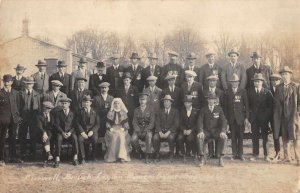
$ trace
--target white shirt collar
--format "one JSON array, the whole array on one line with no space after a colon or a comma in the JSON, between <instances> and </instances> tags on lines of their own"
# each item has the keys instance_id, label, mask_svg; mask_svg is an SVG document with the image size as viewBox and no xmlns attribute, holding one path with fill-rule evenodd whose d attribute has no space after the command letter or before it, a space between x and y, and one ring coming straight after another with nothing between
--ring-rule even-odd
<instances>
[{"instance_id":1,"label":"white shirt collar","mask_svg":"<svg viewBox=\"0 0 300 193\"><path fill-rule=\"evenodd\" d=\"M101 93L102 98L106 101L106 100L108 96L107 92L106 94L103 94Z\"/></svg>"}]
</instances>

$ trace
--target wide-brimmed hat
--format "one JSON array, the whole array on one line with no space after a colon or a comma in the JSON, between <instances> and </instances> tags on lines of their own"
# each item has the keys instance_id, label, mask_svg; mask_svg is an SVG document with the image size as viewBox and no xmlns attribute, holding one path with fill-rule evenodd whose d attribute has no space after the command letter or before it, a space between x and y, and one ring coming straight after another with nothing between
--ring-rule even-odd
<instances>
[{"instance_id":1,"label":"wide-brimmed hat","mask_svg":"<svg viewBox=\"0 0 300 193\"><path fill-rule=\"evenodd\" d=\"M79 80L85 80L83 81L87 82L87 79L83 76L80 76L76 77L77 82Z\"/></svg>"},{"instance_id":2,"label":"wide-brimmed hat","mask_svg":"<svg viewBox=\"0 0 300 193\"><path fill-rule=\"evenodd\" d=\"M186 70L185 73L186 76L189 76L196 77L197 75L194 71L190 70Z\"/></svg>"},{"instance_id":3,"label":"wide-brimmed hat","mask_svg":"<svg viewBox=\"0 0 300 193\"><path fill-rule=\"evenodd\" d=\"M8 74L4 74L6 75L3 75L3 80L2 78L3 82L5 82L13 81L13 79L12 75Z\"/></svg>"},{"instance_id":4,"label":"wide-brimmed hat","mask_svg":"<svg viewBox=\"0 0 300 193\"><path fill-rule=\"evenodd\" d=\"M166 76L165 79L165 80L176 79L177 76L176 75L172 75L170 74Z\"/></svg>"},{"instance_id":5,"label":"wide-brimmed hat","mask_svg":"<svg viewBox=\"0 0 300 193\"><path fill-rule=\"evenodd\" d=\"M265 80L262 73L255 73L252 79L250 80L255 80L253 81L258 80L264 81Z\"/></svg>"},{"instance_id":6,"label":"wide-brimmed hat","mask_svg":"<svg viewBox=\"0 0 300 193\"><path fill-rule=\"evenodd\" d=\"M214 80L215 81L219 80L218 76L214 75L211 75L209 76L205 79L210 80Z\"/></svg>"},{"instance_id":7,"label":"wide-brimmed hat","mask_svg":"<svg viewBox=\"0 0 300 193\"><path fill-rule=\"evenodd\" d=\"M279 73L281 74L285 72L293 73L291 69L290 70L289 66L284 66L280 69Z\"/></svg>"},{"instance_id":8,"label":"wide-brimmed hat","mask_svg":"<svg viewBox=\"0 0 300 193\"><path fill-rule=\"evenodd\" d=\"M105 64L102 62L97 62L96 68L105 68Z\"/></svg>"},{"instance_id":9,"label":"wide-brimmed hat","mask_svg":"<svg viewBox=\"0 0 300 193\"><path fill-rule=\"evenodd\" d=\"M46 62L43 60L38 60L38 63L34 66L38 66L36 67L41 66L47 66Z\"/></svg>"},{"instance_id":10,"label":"wide-brimmed hat","mask_svg":"<svg viewBox=\"0 0 300 193\"><path fill-rule=\"evenodd\" d=\"M52 80L51 83L53 86L58 86L62 87L63 86L63 82L62 84L59 80Z\"/></svg>"},{"instance_id":11,"label":"wide-brimmed hat","mask_svg":"<svg viewBox=\"0 0 300 193\"><path fill-rule=\"evenodd\" d=\"M132 77L130 73L129 72L125 72L123 76L123 79L130 78L128 79L132 79Z\"/></svg>"},{"instance_id":12,"label":"wide-brimmed hat","mask_svg":"<svg viewBox=\"0 0 300 193\"><path fill-rule=\"evenodd\" d=\"M59 60L57 66L58 67L66 67L67 65L64 60Z\"/></svg>"},{"instance_id":13,"label":"wide-brimmed hat","mask_svg":"<svg viewBox=\"0 0 300 193\"><path fill-rule=\"evenodd\" d=\"M43 107L44 107L48 109L53 109L54 107L53 103L50 101L44 101L43 103Z\"/></svg>"},{"instance_id":14,"label":"wide-brimmed hat","mask_svg":"<svg viewBox=\"0 0 300 193\"><path fill-rule=\"evenodd\" d=\"M193 101L193 96L191 95L186 95L184 98L184 102L188 102L192 103Z\"/></svg>"},{"instance_id":15,"label":"wide-brimmed hat","mask_svg":"<svg viewBox=\"0 0 300 193\"><path fill-rule=\"evenodd\" d=\"M161 101L168 100L172 102L174 101L171 96L172 95L165 95L164 98L160 99L163 100Z\"/></svg>"},{"instance_id":16,"label":"wide-brimmed hat","mask_svg":"<svg viewBox=\"0 0 300 193\"><path fill-rule=\"evenodd\" d=\"M192 52L193 53L189 53L186 57L186 59L197 59L196 54Z\"/></svg>"},{"instance_id":17,"label":"wide-brimmed hat","mask_svg":"<svg viewBox=\"0 0 300 193\"><path fill-rule=\"evenodd\" d=\"M157 55L155 54L157 53L152 53L154 52L150 53L149 52L148 58L154 59L158 59Z\"/></svg>"},{"instance_id":18,"label":"wide-brimmed hat","mask_svg":"<svg viewBox=\"0 0 300 193\"><path fill-rule=\"evenodd\" d=\"M84 95L82 99L82 101L93 101L93 100L90 95Z\"/></svg>"},{"instance_id":19,"label":"wide-brimmed hat","mask_svg":"<svg viewBox=\"0 0 300 193\"><path fill-rule=\"evenodd\" d=\"M26 84L34 84L35 82L33 77L32 76L28 76L28 78L27 76L23 82Z\"/></svg>"},{"instance_id":20,"label":"wide-brimmed hat","mask_svg":"<svg viewBox=\"0 0 300 193\"><path fill-rule=\"evenodd\" d=\"M279 80L283 78L278 74L273 74L271 75L270 76L270 80Z\"/></svg>"},{"instance_id":21,"label":"wide-brimmed hat","mask_svg":"<svg viewBox=\"0 0 300 193\"><path fill-rule=\"evenodd\" d=\"M236 53L238 57L240 54L241 53L239 53L237 48L233 48L228 52L228 56L229 56L234 53L235 55Z\"/></svg>"},{"instance_id":22,"label":"wide-brimmed hat","mask_svg":"<svg viewBox=\"0 0 300 193\"><path fill-rule=\"evenodd\" d=\"M100 88L105 87L109 87L110 85L111 84L107 82L103 82L99 84L99 86Z\"/></svg>"},{"instance_id":23,"label":"wide-brimmed hat","mask_svg":"<svg viewBox=\"0 0 300 193\"><path fill-rule=\"evenodd\" d=\"M81 59L77 62L80 64L87 63L87 62L86 58L79 58Z\"/></svg>"},{"instance_id":24,"label":"wide-brimmed hat","mask_svg":"<svg viewBox=\"0 0 300 193\"><path fill-rule=\"evenodd\" d=\"M25 70L27 69L23 66L19 64L17 64L17 66L13 69L18 70Z\"/></svg>"},{"instance_id":25,"label":"wide-brimmed hat","mask_svg":"<svg viewBox=\"0 0 300 193\"><path fill-rule=\"evenodd\" d=\"M137 52L133 52L130 58L131 59L140 59L140 58Z\"/></svg>"},{"instance_id":26,"label":"wide-brimmed hat","mask_svg":"<svg viewBox=\"0 0 300 193\"><path fill-rule=\"evenodd\" d=\"M169 51L168 54L170 56L174 56L178 57L179 55L177 52L173 51Z\"/></svg>"},{"instance_id":27,"label":"wide-brimmed hat","mask_svg":"<svg viewBox=\"0 0 300 193\"><path fill-rule=\"evenodd\" d=\"M211 92L209 92L205 97L208 99L218 99L217 95Z\"/></svg>"},{"instance_id":28,"label":"wide-brimmed hat","mask_svg":"<svg viewBox=\"0 0 300 193\"><path fill-rule=\"evenodd\" d=\"M255 53L254 51L250 57L253 58L262 58L262 57L259 51L255 51Z\"/></svg>"},{"instance_id":29,"label":"wide-brimmed hat","mask_svg":"<svg viewBox=\"0 0 300 193\"><path fill-rule=\"evenodd\" d=\"M239 77L235 72L232 76L232 79L228 80L230 82L239 82L240 81Z\"/></svg>"},{"instance_id":30,"label":"wide-brimmed hat","mask_svg":"<svg viewBox=\"0 0 300 193\"><path fill-rule=\"evenodd\" d=\"M149 81L153 81L159 79L155 76L147 76L149 77L145 80Z\"/></svg>"},{"instance_id":31,"label":"wide-brimmed hat","mask_svg":"<svg viewBox=\"0 0 300 193\"><path fill-rule=\"evenodd\" d=\"M61 98L58 100L61 102L71 102L73 101L69 98L65 96Z\"/></svg>"}]
</instances>

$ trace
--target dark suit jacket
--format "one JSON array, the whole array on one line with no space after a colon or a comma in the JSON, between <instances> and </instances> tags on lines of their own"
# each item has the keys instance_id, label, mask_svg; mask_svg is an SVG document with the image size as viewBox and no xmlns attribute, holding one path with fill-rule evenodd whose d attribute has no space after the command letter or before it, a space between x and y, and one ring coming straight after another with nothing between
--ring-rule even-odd
<instances>
[{"instance_id":1,"label":"dark suit jacket","mask_svg":"<svg viewBox=\"0 0 300 193\"><path fill-rule=\"evenodd\" d=\"M142 68L139 64L134 72L133 69L132 65L131 65L125 69L125 72L129 72L131 74L132 78L131 84L137 87L139 92L141 92L143 90L143 86L141 74L142 74L143 66Z\"/></svg>"},{"instance_id":2,"label":"dark suit jacket","mask_svg":"<svg viewBox=\"0 0 300 193\"><path fill-rule=\"evenodd\" d=\"M249 119L249 104L248 100L247 91L244 89L238 89L236 93L234 95L232 88L230 88L226 94L225 99L225 106L224 110L229 124L233 124L236 119L237 124L240 125L244 125L244 122L245 118Z\"/></svg>"},{"instance_id":3,"label":"dark suit jacket","mask_svg":"<svg viewBox=\"0 0 300 193\"><path fill-rule=\"evenodd\" d=\"M195 65L193 69L193 70L197 75L197 77L195 77L195 81L200 82L198 83L202 83L200 81L200 67L198 67ZM186 76L185 73L183 73L183 77L182 78L183 82L184 82L188 81L186 80ZM189 70L189 66L186 66L183 71L184 72L187 70Z\"/></svg>"},{"instance_id":4,"label":"dark suit jacket","mask_svg":"<svg viewBox=\"0 0 300 193\"><path fill-rule=\"evenodd\" d=\"M128 115L129 117L133 117L134 109L139 106L138 97L138 90L136 86L130 85L127 95L125 91L125 86L123 86L118 89L118 93L117 96L122 99L123 103L124 103L128 110Z\"/></svg>"},{"instance_id":5,"label":"dark suit jacket","mask_svg":"<svg viewBox=\"0 0 300 193\"><path fill-rule=\"evenodd\" d=\"M197 128L197 133L203 132L206 133L206 132L214 135L218 135L221 132L226 132L227 122L227 121L223 112L222 108L219 106L214 106L212 113L207 105L200 110L200 114L197 123L198 127Z\"/></svg>"},{"instance_id":6,"label":"dark suit jacket","mask_svg":"<svg viewBox=\"0 0 300 193\"><path fill-rule=\"evenodd\" d=\"M103 82L107 82L109 81L106 75L105 74L101 75L102 79L100 81L100 78L98 74L97 73L95 74L90 75L89 84L89 90L92 91L94 97L95 96L96 96L100 94L100 89L99 84L101 84Z\"/></svg>"},{"instance_id":7,"label":"dark suit jacket","mask_svg":"<svg viewBox=\"0 0 300 193\"><path fill-rule=\"evenodd\" d=\"M222 85L224 90L226 90L230 87L229 84L230 84L229 80L231 80L234 73L237 74L240 80L240 83L239 88L245 89L246 88L247 80L247 76L245 67L240 63L236 63L235 67L233 68L231 64L232 63L226 63L222 70L221 81Z\"/></svg>"},{"instance_id":8,"label":"dark suit jacket","mask_svg":"<svg viewBox=\"0 0 300 193\"><path fill-rule=\"evenodd\" d=\"M19 80L17 80L15 75L13 78L13 81L12 88L18 91L20 91L24 89L24 82L22 82L26 79L25 78L23 75L22 78Z\"/></svg>"},{"instance_id":9,"label":"dark suit jacket","mask_svg":"<svg viewBox=\"0 0 300 193\"><path fill-rule=\"evenodd\" d=\"M33 77L35 82L34 87L35 90L41 94L43 94L47 91L49 90L49 76L46 72L45 75L45 76L43 79L40 75L38 71L31 76Z\"/></svg>"},{"instance_id":10,"label":"dark suit jacket","mask_svg":"<svg viewBox=\"0 0 300 193\"><path fill-rule=\"evenodd\" d=\"M93 101L92 106L95 110L100 116L101 117L106 117L109 110L110 110L112 101L113 101L113 97L110 95L108 95L106 100L105 102L101 94L96 96L95 96Z\"/></svg>"},{"instance_id":11,"label":"dark suit jacket","mask_svg":"<svg viewBox=\"0 0 300 193\"><path fill-rule=\"evenodd\" d=\"M189 118L187 115L187 113L186 108L183 108L180 113L180 131L183 132L183 130L193 130L191 131L195 132L197 128L197 122L199 114L199 110L194 108L193 107Z\"/></svg>"},{"instance_id":12,"label":"dark suit jacket","mask_svg":"<svg viewBox=\"0 0 300 193\"><path fill-rule=\"evenodd\" d=\"M124 71L124 67L119 65L118 69L116 71L113 66L108 67L106 71L106 73L108 80L110 84L110 91L109 93L114 96L116 96L117 93L116 90L117 89L123 85L123 79L122 79Z\"/></svg>"},{"instance_id":13,"label":"dark suit jacket","mask_svg":"<svg viewBox=\"0 0 300 193\"><path fill-rule=\"evenodd\" d=\"M37 91L33 90L31 96L32 94L33 99L32 101L33 103L32 105L33 109L31 110L36 111L41 111L42 106L41 105L41 96ZM24 114L25 112L23 111L28 110L27 107L28 104L27 104L26 100L28 96L25 90L20 93L21 97L20 95L20 109L19 111L22 117L26 114Z\"/></svg>"},{"instance_id":14,"label":"dark suit jacket","mask_svg":"<svg viewBox=\"0 0 300 193\"><path fill-rule=\"evenodd\" d=\"M222 69L220 65L216 64L214 64L213 68L210 68L208 63L206 63L200 68L199 83L201 83L203 87L203 89L207 89L209 87L207 77L213 75L215 75L219 77L219 79L217 83L217 87L221 89L222 89L221 81Z\"/></svg>"},{"instance_id":15,"label":"dark suit jacket","mask_svg":"<svg viewBox=\"0 0 300 193\"><path fill-rule=\"evenodd\" d=\"M96 133L98 130L100 126L100 121L99 117L96 112L92 107L89 114L86 113L84 109L80 109L80 110L77 116L76 117L76 126L79 134L83 132L89 133L87 132L92 131L94 132L92 133Z\"/></svg>"},{"instance_id":16,"label":"dark suit jacket","mask_svg":"<svg viewBox=\"0 0 300 193\"><path fill-rule=\"evenodd\" d=\"M19 92L13 89L12 88L10 93L7 93L3 87L0 91L0 119L3 120L7 120L7 122L10 122L11 117L12 118L14 123L18 123L20 121L19 108L19 101L20 99Z\"/></svg>"},{"instance_id":17,"label":"dark suit jacket","mask_svg":"<svg viewBox=\"0 0 300 193\"><path fill-rule=\"evenodd\" d=\"M144 109L143 113L140 107L138 107L134 110L133 123L134 131L137 132L141 132L148 131L153 132L153 130L155 122L155 115L154 113L148 105L147 104L145 111Z\"/></svg>"},{"instance_id":18,"label":"dark suit jacket","mask_svg":"<svg viewBox=\"0 0 300 193\"><path fill-rule=\"evenodd\" d=\"M295 139L296 139L296 137L300 135L300 131L295 128L300 128L299 124L300 102L300 89L299 84L295 83L296 82L291 82L288 89L287 93L284 92L284 84L280 84L277 88L275 92L274 101L274 132L275 138L278 138L281 127L281 122L283 115L287 121L288 119L288 125L286 125L284 129L288 130L292 135L290 139L290 140ZM287 111L285 112L282 106L286 107Z\"/></svg>"},{"instance_id":19,"label":"dark suit jacket","mask_svg":"<svg viewBox=\"0 0 300 193\"><path fill-rule=\"evenodd\" d=\"M159 113L158 113L155 126L156 126L155 131L156 133L161 132L166 133L167 131L171 131L171 133L177 133L179 128L179 114L178 110L173 107L172 106L169 112L169 115L166 115L165 110L164 108L160 109Z\"/></svg>"},{"instance_id":20,"label":"dark suit jacket","mask_svg":"<svg viewBox=\"0 0 300 193\"><path fill-rule=\"evenodd\" d=\"M40 131L45 132L50 131L54 131L54 122L55 120L53 112L52 111L49 113L50 117L50 122L47 120L46 119L43 112L39 112L36 117L37 117L37 127Z\"/></svg>"},{"instance_id":21,"label":"dark suit jacket","mask_svg":"<svg viewBox=\"0 0 300 193\"><path fill-rule=\"evenodd\" d=\"M59 80L62 84L63 82L63 86L59 89L68 96L71 91L71 75L67 73L64 74L63 78L60 77L59 72L55 72L57 73L52 74L49 79L49 90L52 90L52 86L51 81L54 80Z\"/></svg>"},{"instance_id":22,"label":"dark suit jacket","mask_svg":"<svg viewBox=\"0 0 300 193\"><path fill-rule=\"evenodd\" d=\"M201 84L195 81L194 81L192 85L190 90L188 90L188 83L186 82L183 83L181 87L181 91L182 93L181 95L183 99L186 95L192 95L193 97L193 107L199 109L200 109L201 105L200 101L203 94L202 92L202 88Z\"/></svg>"},{"instance_id":23,"label":"dark suit jacket","mask_svg":"<svg viewBox=\"0 0 300 193\"><path fill-rule=\"evenodd\" d=\"M63 110L62 109L58 111L57 110L55 116L56 118L54 124L54 128L55 128L57 132L61 133L65 132L69 132L73 133L76 125L76 118L74 113L70 110L68 115L67 116L65 115Z\"/></svg>"},{"instance_id":24,"label":"dark suit jacket","mask_svg":"<svg viewBox=\"0 0 300 193\"><path fill-rule=\"evenodd\" d=\"M224 108L225 100L225 95L224 91L219 88L216 87L215 92L216 95L219 99L219 104L222 108L224 111L225 106ZM208 95L210 91L209 92L209 88L207 89L206 89L203 91L201 103L201 107L207 106L208 104L207 99L208 98L204 97Z\"/></svg>"},{"instance_id":25,"label":"dark suit jacket","mask_svg":"<svg viewBox=\"0 0 300 193\"><path fill-rule=\"evenodd\" d=\"M259 68L260 69L256 69L253 65L246 70L247 76L247 89L254 88L254 84L252 79L255 73L262 73L263 76L265 80L263 84L263 87L269 89L270 89L270 75L272 74L272 70L269 66L262 64L261 64Z\"/></svg>"},{"instance_id":26,"label":"dark suit jacket","mask_svg":"<svg viewBox=\"0 0 300 193\"><path fill-rule=\"evenodd\" d=\"M252 124L255 121L257 121L262 124L268 124L268 123L271 119L272 114L272 110L273 100L272 95L270 91L264 88L262 88L260 93L257 94L254 88L248 90L248 95L249 105L250 115L249 120Z\"/></svg>"},{"instance_id":27,"label":"dark suit jacket","mask_svg":"<svg viewBox=\"0 0 300 193\"><path fill-rule=\"evenodd\" d=\"M166 87L162 92L162 98L166 95L171 95L171 96L174 101L171 105L177 109L181 109L183 102L182 104L183 95L182 97L182 92L180 88L175 86L174 92L171 92L169 88L170 87Z\"/></svg>"},{"instance_id":28,"label":"dark suit jacket","mask_svg":"<svg viewBox=\"0 0 300 193\"><path fill-rule=\"evenodd\" d=\"M77 113L82 107L82 100L84 95L91 95L92 98L93 96L91 91L86 89L84 90L83 91L81 95L80 96L77 88L76 90L72 90L70 94L70 99L72 100L71 105L71 110L75 113Z\"/></svg>"},{"instance_id":29,"label":"dark suit jacket","mask_svg":"<svg viewBox=\"0 0 300 193\"><path fill-rule=\"evenodd\" d=\"M142 80L143 88L147 88L149 85L147 79L150 75L151 77L150 66L148 66L142 70ZM154 69L154 76L156 76L158 78L156 84L160 89L162 85L161 72L162 74L162 68L158 65L156 65Z\"/></svg>"},{"instance_id":30,"label":"dark suit jacket","mask_svg":"<svg viewBox=\"0 0 300 193\"><path fill-rule=\"evenodd\" d=\"M162 67L162 73L161 78L163 82L163 86L165 87L169 84L168 83L165 79L168 74L177 75L177 77L175 83L176 86L180 87L183 81L182 78L183 80L183 72L184 74L182 67L178 64L166 64L166 65Z\"/></svg>"}]
</instances>

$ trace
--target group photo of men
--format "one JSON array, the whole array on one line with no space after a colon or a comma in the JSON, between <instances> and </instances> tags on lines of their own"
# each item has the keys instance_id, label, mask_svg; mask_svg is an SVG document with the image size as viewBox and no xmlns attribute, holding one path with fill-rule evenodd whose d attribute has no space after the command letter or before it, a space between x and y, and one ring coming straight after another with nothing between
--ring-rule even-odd
<instances>
[{"instance_id":1,"label":"group photo of men","mask_svg":"<svg viewBox=\"0 0 300 193\"><path fill-rule=\"evenodd\" d=\"M120 54L115 54L110 57L112 65L108 66L103 62L97 62L95 74L88 73L86 58L81 58L78 62L78 69L70 74L66 72L67 63L61 59L57 64L57 72L53 74L46 74L47 63L41 59L36 62L37 72L27 77L22 76L26 69L21 63L15 66L16 75L6 74L2 77L3 85L0 92L0 156L1 166L5 166L5 162L18 163L37 161L41 156L45 167L52 163L54 167L59 167L63 146L66 142L72 149L71 158L73 165L84 164L89 161L107 160L106 150L114 149L116 161L126 162L133 158L145 160L145 163L157 163L162 159L161 142L168 142L168 159L171 164L176 157L186 163L187 158L193 158L197 166L202 167L208 159L218 159L219 166L224 167L223 155L227 140L231 141L231 160L252 161L259 159L260 141L262 141L263 159L267 162L280 162L289 163L293 161L293 153L297 166L300 166L299 139L300 86L292 80L293 72L288 65L283 65L278 72L273 72L271 68L262 62L263 57L257 50L249 55L253 64L248 68L239 62L240 52L234 48L228 52L228 62L224 64L216 64L216 52L210 51L205 54L208 63L201 65L196 64L197 55L193 53L187 55L184 69L178 62L178 53L172 51L168 52L169 62L161 66L155 53L148 54L149 65L145 67L140 65L140 55L134 51L131 55L130 62L127 66L120 65ZM246 158L243 153L243 141L246 130L250 134L252 141L252 157ZM125 134L125 138L120 134L113 137L112 131L119 127ZM274 145L275 155L270 155L270 142ZM114 112L112 120L110 118L110 112ZM282 143L283 157L280 153ZM129 154L126 159L123 154Z\"/></svg>"}]
</instances>

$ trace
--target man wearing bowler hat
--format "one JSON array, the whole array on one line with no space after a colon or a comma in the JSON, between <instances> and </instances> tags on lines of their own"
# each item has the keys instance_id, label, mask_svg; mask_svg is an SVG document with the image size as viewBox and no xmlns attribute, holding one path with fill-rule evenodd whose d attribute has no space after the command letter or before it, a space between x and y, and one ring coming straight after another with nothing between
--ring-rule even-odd
<instances>
[{"instance_id":1,"label":"man wearing bowler hat","mask_svg":"<svg viewBox=\"0 0 300 193\"><path fill-rule=\"evenodd\" d=\"M185 71L189 70L195 72L197 76L194 78L196 78L195 81L199 81L200 72L200 68L197 66L196 65L196 60L197 58L195 53L192 52L190 53L186 56L186 64L184 70ZM184 75L183 81L187 81L186 76L186 74L182 74Z\"/></svg>"},{"instance_id":2,"label":"man wearing bowler hat","mask_svg":"<svg viewBox=\"0 0 300 193\"><path fill-rule=\"evenodd\" d=\"M193 107L197 109L200 109L201 107L200 98L201 100L202 90L202 85L194 80L197 76L196 72L195 72L192 70L186 70L185 72L186 82L182 83L181 90L182 93L181 96L191 95L193 102Z\"/></svg>"},{"instance_id":3,"label":"man wearing bowler hat","mask_svg":"<svg viewBox=\"0 0 300 193\"><path fill-rule=\"evenodd\" d=\"M23 161L19 159L17 159L16 150L16 138L17 126L20 121L19 112L19 105L18 107L19 101L19 95L18 91L14 90L12 87L13 81L13 77L9 74L7 74L3 76L3 80L4 86L0 91L0 163L1 161L3 165L4 163L4 149L5 139L7 131L8 131L9 135L9 150L10 162L15 162L19 163Z\"/></svg>"},{"instance_id":4,"label":"man wearing bowler hat","mask_svg":"<svg viewBox=\"0 0 300 193\"><path fill-rule=\"evenodd\" d=\"M259 51L255 51L257 52L252 52L254 53L250 56L252 59L253 65L249 67L246 71L247 75L247 87L245 88L249 89L254 87L254 84L252 80L251 79L254 75L256 73L260 73L263 75L264 79L263 87L269 89L270 89L270 76L272 73L272 69L268 66L262 63L262 58L263 58Z\"/></svg>"},{"instance_id":5,"label":"man wearing bowler hat","mask_svg":"<svg viewBox=\"0 0 300 193\"><path fill-rule=\"evenodd\" d=\"M104 74L105 70L105 64L102 62L97 62L96 69L97 69L97 73L90 75L89 88L89 89L93 94L93 96L96 96L100 94L100 90L99 85L100 84L103 82L108 82L108 80L106 74Z\"/></svg>"},{"instance_id":6,"label":"man wearing bowler hat","mask_svg":"<svg viewBox=\"0 0 300 193\"><path fill-rule=\"evenodd\" d=\"M77 81L78 80L77 77L84 77L86 80L85 88L88 89L89 83L89 81L90 73L89 73L87 65L88 63L86 59L87 58L80 58L79 62L78 60L79 65L78 66L78 70L76 70L76 71L72 73L71 78L71 90L75 90L79 87L76 86L78 86Z\"/></svg>"},{"instance_id":7,"label":"man wearing bowler hat","mask_svg":"<svg viewBox=\"0 0 300 193\"><path fill-rule=\"evenodd\" d=\"M229 59L229 63L225 64L222 71L221 80L222 86L225 91L227 91L229 87L230 82L228 81L232 79L233 74L237 74L240 80L240 84L239 87L243 89L247 88L246 87L247 81L247 76L245 66L238 62L238 58L240 54L236 48L234 48L228 52Z\"/></svg>"},{"instance_id":8,"label":"man wearing bowler hat","mask_svg":"<svg viewBox=\"0 0 300 193\"><path fill-rule=\"evenodd\" d=\"M133 52L130 58L131 62L131 64L125 70L125 72L129 72L131 75L132 79L131 84L137 87L139 92L141 92L143 89L142 78L141 76L143 68L139 65L140 61L140 58L138 54L139 53Z\"/></svg>"},{"instance_id":9,"label":"man wearing bowler hat","mask_svg":"<svg viewBox=\"0 0 300 193\"><path fill-rule=\"evenodd\" d=\"M165 95L165 97L161 99L163 102L163 108L161 109L156 117L155 124L155 132L152 139L155 155L155 162L159 161L160 157L159 153L160 149L160 143L163 141L167 141L169 145L169 161L173 163L174 157L174 147L179 127L179 114L178 110L173 107L172 106L173 101L174 101L171 96L172 95Z\"/></svg>"},{"instance_id":10,"label":"man wearing bowler hat","mask_svg":"<svg viewBox=\"0 0 300 193\"><path fill-rule=\"evenodd\" d=\"M38 60L38 64L34 65L37 66L39 71L33 74L32 76L35 82L34 87L34 88L37 92L41 94L45 94L45 92L49 90L49 76L46 72L47 65L45 61L41 60Z\"/></svg>"},{"instance_id":11,"label":"man wearing bowler hat","mask_svg":"<svg viewBox=\"0 0 300 193\"><path fill-rule=\"evenodd\" d=\"M142 70L142 76L143 88L147 88L149 85L147 79L149 76L153 76L157 77L156 84L157 86L161 88L161 75L162 69L158 64L158 58L156 54L157 53L150 53L148 57L149 62L149 66L148 66Z\"/></svg>"},{"instance_id":12,"label":"man wearing bowler hat","mask_svg":"<svg viewBox=\"0 0 300 193\"><path fill-rule=\"evenodd\" d=\"M13 77L13 81L12 88L18 91L20 91L24 89L24 83L25 77L23 76L24 72L26 69L25 67L19 64L18 63L15 69L16 71L16 76Z\"/></svg>"},{"instance_id":13,"label":"man wearing bowler hat","mask_svg":"<svg viewBox=\"0 0 300 193\"><path fill-rule=\"evenodd\" d=\"M66 69L67 65L64 60L59 60L57 64L57 66L58 72L55 73L50 76L49 81L50 89L48 90L52 90L53 88L51 82L52 80L56 80L60 81L63 85L64 86L61 86L60 90L68 96L71 91L71 75L66 72Z\"/></svg>"},{"instance_id":14,"label":"man wearing bowler hat","mask_svg":"<svg viewBox=\"0 0 300 193\"><path fill-rule=\"evenodd\" d=\"M284 157L283 162L291 162L291 146L293 143L295 155L295 158L297 162L297 166L300 166L300 149L300 137L299 124L300 102L300 90L299 85L291 80L292 74L292 70L287 66L283 66L279 72L282 78L283 83L277 86L276 89L274 99L274 132L275 138L278 138L280 131L282 135L284 153Z\"/></svg>"},{"instance_id":15,"label":"man wearing bowler hat","mask_svg":"<svg viewBox=\"0 0 300 193\"><path fill-rule=\"evenodd\" d=\"M262 86L265 79L261 73L256 73L252 79L254 82L254 88L248 90L249 110L250 111L249 120L251 124L252 137L253 149L253 157L249 159L254 162L258 158L259 154L259 139L262 135L263 143L264 157L265 161L270 162L269 154L268 149L268 136L271 131L269 124L271 120L272 115L273 101L272 95L270 91Z\"/></svg>"}]
</instances>

